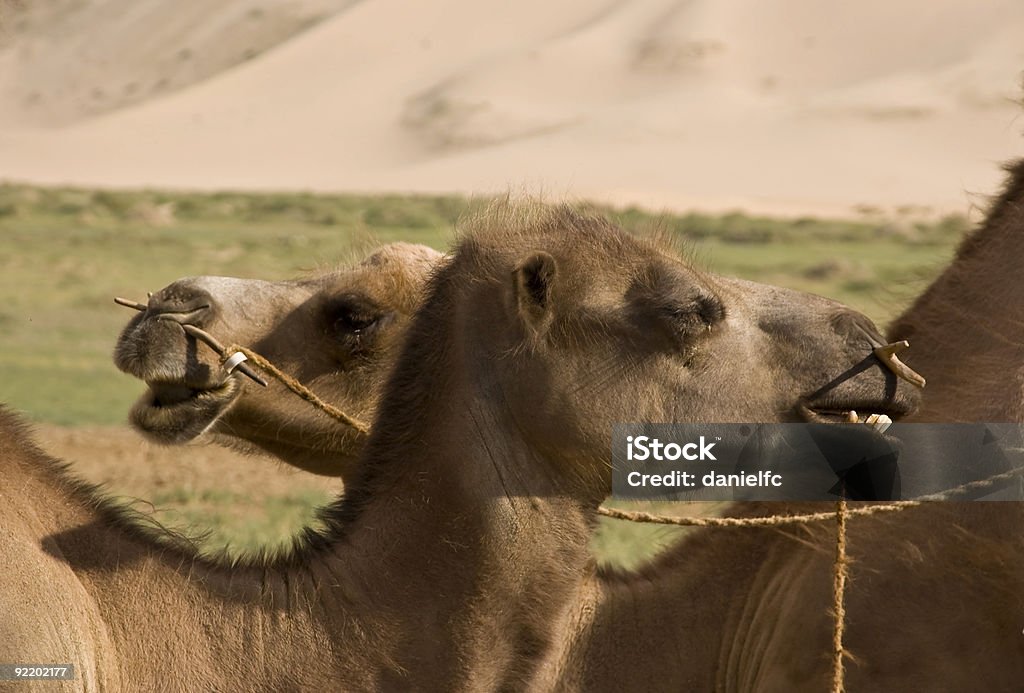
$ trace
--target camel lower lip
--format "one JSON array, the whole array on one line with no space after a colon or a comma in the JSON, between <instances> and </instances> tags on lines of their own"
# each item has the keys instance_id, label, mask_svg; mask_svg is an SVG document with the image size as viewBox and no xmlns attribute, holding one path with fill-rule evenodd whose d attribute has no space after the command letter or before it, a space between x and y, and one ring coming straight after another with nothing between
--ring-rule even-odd
<instances>
[{"instance_id":1,"label":"camel lower lip","mask_svg":"<svg viewBox=\"0 0 1024 693\"><path fill-rule=\"evenodd\" d=\"M221 385L209 388L194 388L180 383L150 382L147 390L134 405L129 415L129 420L136 429L154 441L163 444L178 444L190 441L209 429L233 404L242 392L235 378L230 378Z\"/></svg>"}]
</instances>

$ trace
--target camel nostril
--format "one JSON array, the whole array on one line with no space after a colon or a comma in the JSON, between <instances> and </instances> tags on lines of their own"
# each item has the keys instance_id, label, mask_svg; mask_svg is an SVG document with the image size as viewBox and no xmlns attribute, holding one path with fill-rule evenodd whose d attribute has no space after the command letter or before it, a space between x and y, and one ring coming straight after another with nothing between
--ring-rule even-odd
<instances>
[{"instance_id":1,"label":"camel nostril","mask_svg":"<svg viewBox=\"0 0 1024 693\"><path fill-rule=\"evenodd\" d=\"M176 282L150 296L147 307L146 315L149 319L173 321L184 324L203 325L212 313L215 304L212 296L206 291L182 282Z\"/></svg>"},{"instance_id":2,"label":"camel nostril","mask_svg":"<svg viewBox=\"0 0 1024 693\"><path fill-rule=\"evenodd\" d=\"M201 306L193 310L187 311L164 311L151 315L151 319L178 322L176 323L185 324L198 325L203 322L203 318L210 310L210 306Z\"/></svg>"},{"instance_id":3,"label":"camel nostril","mask_svg":"<svg viewBox=\"0 0 1024 693\"><path fill-rule=\"evenodd\" d=\"M836 314L831 321L831 326L837 335L849 341L861 342L868 351L883 346L886 342L872 321L867 316L855 311L845 310Z\"/></svg>"}]
</instances>

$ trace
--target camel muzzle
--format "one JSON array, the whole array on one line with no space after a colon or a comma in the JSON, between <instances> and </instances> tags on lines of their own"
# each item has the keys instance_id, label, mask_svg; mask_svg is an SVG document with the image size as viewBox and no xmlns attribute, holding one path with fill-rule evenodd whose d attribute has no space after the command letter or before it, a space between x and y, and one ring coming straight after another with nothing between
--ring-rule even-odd
<instances>
[{"instance_id":1,"label":"camel muzzle","mask_svg":"<svg viewBox=\"0 0 1024 693\"><path fill-rule=\"evenodd\" d=\"M268 387L268 382L257 374L252 368L245 363L247 357L240 352L228 355L225 347L211 335L203 330L183 320L170 318L164 318L180 324L184 332L195 339L204 343L216 352L223 359L225 368L229 374L237 370L263 387ZM142 312L149 310L148 305L115 296L114 303Z\"/></svg>"}]
</instances>

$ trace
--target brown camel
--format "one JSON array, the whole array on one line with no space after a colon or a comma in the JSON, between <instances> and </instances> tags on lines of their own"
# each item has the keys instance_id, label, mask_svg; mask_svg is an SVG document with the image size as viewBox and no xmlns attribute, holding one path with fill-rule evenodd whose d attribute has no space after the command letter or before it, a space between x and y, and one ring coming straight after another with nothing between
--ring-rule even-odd
<instances>
[{"instance_id":1,"label":"brown camel","mask_svg":"<svg viewBox=\"0 0 1024 693\"><path fill-rule=\"evenodd\" d=\"M114 353L115 364L124 371L147 382L148 388L128 415L133 425L150 439L163 444L187 443L199 436L243 450L266 452L307 471L335 476L349 472L366 439L354 428L341 426L284 389L276 380L265 389L225 371L214 352L185 334L181 322L208 330L222 341L253 347L355 418L369 421L385 378L397 355L397 347L419 302L427 276L442 256L426 246L397 243L383 247L359 264L300 280L274 282L208 276L183 278L151 295L146 311L133 318L123 330Z\"/></svg>"},{"instance_id":2,"label":"brown camel","mask_svg":"<svg viewBox=\"0 0 1024 693\"><path fill-rule=\"evenodd\" d=\"M232 565L198 557L190 548L112 508L30 444L19 422L3 414L0 455L6 492L1 506L0 661L73 662L80 668L76 687L90 689L276 690L328 686L338 689L517 690L528 684L554 638L557 618L574 595L586 568L589 529L609 483L609 425L616 420L796 420L839 405L901 414L913 407L914 395L876 364L831 391L826 402L808 398L837 372L865 358L868 320L828 300L699 273L659 246L630 237L601 220L558 211L496 214L460 243L453 258L435 275L385 388L374 428L345 497L326 512L327 531L306 536L291 556Z\"/></svg>"},{"instance_id":3,"label":"brown camel","mask_svg":"<svg viewBox=\"0 0 1024 693\"><path fill-rule=\"evenodd\" d=\"M778 557L775 564L783 571L806 565L815 566L811 571L801 567L797 577L806 581L808 591L821 592L822 605L828 604L829 533L818 531L807 532L806 542L817 541L817 549L810 549L776 532L759 530L731 537L711 530L683 543L652 566L634 573L590 573L579 589L575 608L567 614L560 647L547 663L544 679L568 689L593 690L621 690L638 687L653 690L700 690L714 688L716 671L734 688L743 666L763 666L763 653L730 651L737 659L728 675L729 665L707 655L717 646L720 650L741 622L728 618L740 601L733 597L738 594L758 595L759 583L769 573L759 572L760 559L772 553ZM790 674L804 679L811 688L823 685L830 664L825 652L830 624L823 607L790 617L802 639L794 641L806 657L792 666L767 667L787 681ZM767 333L787 333L789 321L798 318L782 314L757 322ZM831 329L849 330L850 313L840 312ZM725 552L730 571L708 570L709 565L721 566L713 552ZM733 289L729 281L713 277L718 296ZM590 371L579 382L596 377L610 380L617 375ZM871 400L850 394L847 401L862 407ZM869 537L884 538L887 533L875 531ZM730 316L742 307L729 305ZM697 616L699 604L708 618ZM855 541L853 549L858 552L862 546ZM868 627L879 625L877 620L868 622ZM870 599L875 592L869 589L865 594ZM781 509L772 505L765 513ZM843 408L833 400L831 408ZM866 354L867 341L860 346ZM751 322L741 315L740 322Z\"/></svg>"},{"instance_id":4,"label":"brown camel","mask_svg":"<svg viewBox=\"0 0 1024 693\"><path fill-rule=\"evenodd\" d=\"M922 406L914 419L923 421L1024 422L1024 283L1020 275L1024 262L1024 159L1008 166L1008 179L1001 194L997 197L980 228L963 241L952 264L928 288L888 329L892 339L912 339L915 348L906 354L909 365L928 374L929 383Z\"/></svg>"}]
</instances>

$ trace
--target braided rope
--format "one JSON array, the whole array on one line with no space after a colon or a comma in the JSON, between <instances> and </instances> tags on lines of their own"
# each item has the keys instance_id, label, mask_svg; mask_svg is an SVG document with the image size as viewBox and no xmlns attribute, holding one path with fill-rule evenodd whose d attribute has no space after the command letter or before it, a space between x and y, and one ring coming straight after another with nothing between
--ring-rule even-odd
<instances>
[{"instance_id":1,"label":"braided rope","mask_svg":"<svg viewBox=\"0 0 1024 693\"><path fill-rule=\"evenodd\" d=\"M241 352L253 363L286 386L290 390L336 420L364 435L369 435L369 426L323 400L296 379L280 370L267 359L248 348L237 344L233 344L226 348L222 362L237 352Z\"/></svg>"},{"instance_id":2,"label":"braided rope","mask_svg":"<svg viewBox=\"0 0 1024 693\"><path fill-rule=\"evenodd\" d=\"M846 525L848 508L845 498L841 498L836 505L836 550L833 571L833 620L832 657L832 684L831 693L842 693L845 689L845 678L843 637L845 626L845 589L849 575L846 548L847 530Z\"/></svg>"},{"instance_id":3,"label":"braided rope","mask_svg":"<svg viewBox=\"0 0 1024 693\"><path fill-rule=\"evenodd\" d=\"M607 517L634 522L699 527L739 527L772 526L813 523L833 519L836 515L831 512L823 512L789 515L774 515L744 518L722 517L678 517L653 514L641 511L629 511L601 506L598 513ZM967 483L945 491L923 496L917 499L869 505L846 510L845 514L850 517L857 516L867 516L902 511L932 502L949 500L965 493L985 488L1020 475L1024 474L1024 465L987 478Z\"/></svg>"}]
</instances>

